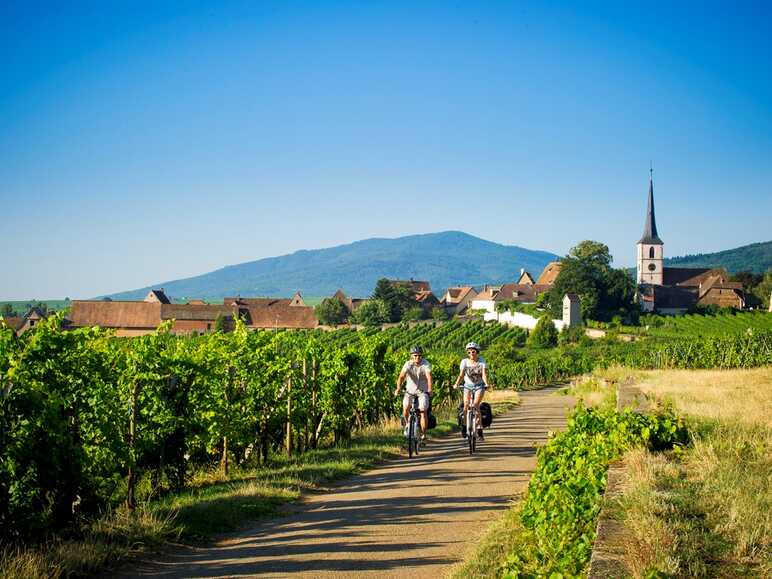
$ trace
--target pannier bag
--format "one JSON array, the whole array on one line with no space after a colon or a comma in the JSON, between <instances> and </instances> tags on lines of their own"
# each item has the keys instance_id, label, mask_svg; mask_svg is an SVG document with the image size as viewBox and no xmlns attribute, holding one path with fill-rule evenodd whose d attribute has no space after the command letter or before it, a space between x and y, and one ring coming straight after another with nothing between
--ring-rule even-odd
<instances>
[{"instance_id":1,"label":"pannier bag","mask_svg":"<svg viewBox=\"0 0 772 579\"><path fill-rule=\"evenodd\" d=\"M482 402L480 405L481 420L483 427L488 428L492 423L493 417L491 405L486 402Z\"/></svg>"},{"instance_id":2,"label":"pannier bag","mask_svg":"<svg viewBox=\"0 0 772 579\"><path fill-rule=\"evenodd\" d=\"M434 429L437 425L437 421L436 416L430 413L428 416L428 429Z\"/></svg>"}]
</instances>

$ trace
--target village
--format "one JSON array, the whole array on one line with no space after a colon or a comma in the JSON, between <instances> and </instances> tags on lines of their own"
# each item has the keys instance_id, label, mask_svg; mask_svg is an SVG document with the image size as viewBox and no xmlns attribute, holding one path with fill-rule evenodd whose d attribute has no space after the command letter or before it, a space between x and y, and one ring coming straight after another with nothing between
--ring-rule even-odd
<instances>
[{"instance_id":1,"label":"village","mask_svg":"<svg viewBox=\"0 0 772 579\"><path fill-rule=\"evenodd\" d=\"M312 306L307 305L299 291L289 298L253 297L237 296L224 298L222 304L213 304L200 300L191 300L184 304L174 303L162 288L149 291L143 301L73 300L63 326L70 329L96 326L114 330L117 336L138 336L153 332L163 323L168 323L173 334L205 333L217 330L229 331L240 318L250 330L313 329L326 326ZM643 234L637 244L637 299L642 311L679 316L697 307L713 306L741 310L747 306L742 284L731 280L725 268L680 268L664 266L664 244L657 231L654 204L653 178L650 178ZM442 319L483 315L483 320L531 329L535 328L538 319L528 313L502 310L502 304L536 305L539 297L552 289L561 271L561 261L549 262L537 277L522 269L519 277L513 284L449 287L438 298L427 280L388 280L393 287L405 289L422 312L421 318ZM579 295L565 294L563 319L552 320L557 328L580 325ZM23 316L5 318L2 322L20 334L33 327L46 313L33 307ZM341 303L347 314L346 319L368 302L370 298L349 297L340 288L331 298Z\"/></svg>"}]
</instances>

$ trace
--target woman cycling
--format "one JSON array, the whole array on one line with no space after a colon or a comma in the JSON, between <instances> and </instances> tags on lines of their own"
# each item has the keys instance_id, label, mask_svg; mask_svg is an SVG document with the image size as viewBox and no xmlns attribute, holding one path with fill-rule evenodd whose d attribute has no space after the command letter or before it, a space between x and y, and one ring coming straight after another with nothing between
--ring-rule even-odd
<instances>
[{"instance_id":1,"label":"woman cycling","mask_svg":"<svg viewBox=\"0 0 772 579\"><path fill-rule=\"evenodd\" d=\"M479 346L473 341L466 345L467 357L461 361L460 368L460 372L454 387L458 387L462 380L464 381L464 396L463 400L465 416L473 396L474 396L473 403L477 409L479 417L480 405L483 399L485 390L490 387L488 377L488 368L484 359L479 356ZM482 424L478 430L478 435L481 440L483 439ZM466 437L466 427L462 423L462 436Z\"/></svg>"}]
</instances>

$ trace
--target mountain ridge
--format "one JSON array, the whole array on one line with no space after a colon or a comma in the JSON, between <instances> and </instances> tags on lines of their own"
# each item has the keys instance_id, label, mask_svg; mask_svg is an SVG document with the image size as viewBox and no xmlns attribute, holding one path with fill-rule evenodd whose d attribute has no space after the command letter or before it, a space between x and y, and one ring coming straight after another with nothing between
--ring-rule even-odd
<instances>
[{"instance_id":1,"label":"mountain ridge","mask_svg":"<svg viewBox=\"0 0 772 579\"><path fill-rule=\"evenodd\" d=\"M721 251L705 254L694 254L664 259L665 266L676 267L723 267L731 274L741 271L750 271L760 274L772 269L772 240L765 242L759 242Z\"/></svg>"},{"instance_id":2,"label":"mountain ridge","mask_svg":"<svg viewBox=\"0 0 772 579\"><path fill-rule=\"evenodd\" d=\"M259 295L272 296L289 295L298 290L309 296L326 296L341 288L349 295L369 296L378 278L424 279L430 282L434 291L439 292L450 286L464 283L473 285L515 282L522 267L536 277L548 262L559 259L556 254L488 241L460 231L446 231L436 233L418 234L394 238L375 237L322 249L303 249L287 254L230 265L196 276L163 282L141 288L107 295L112 299L142 299L149 289L163 287L168 295L178 298L220 298L230 295Z\"/></svg>"}]
</instances>

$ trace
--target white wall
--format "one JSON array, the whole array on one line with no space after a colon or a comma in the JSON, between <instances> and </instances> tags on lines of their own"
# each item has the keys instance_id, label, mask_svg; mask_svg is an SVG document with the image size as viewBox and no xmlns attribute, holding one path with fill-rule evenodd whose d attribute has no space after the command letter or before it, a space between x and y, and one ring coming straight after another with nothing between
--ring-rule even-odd
<instances>
[{"instance_id":1,"label":"white wall","mask_svg":"<svg viewBox=\"0 0 772 579\"><path fill-rule=\"evenodd\" d=\"M519 312L512 313L510 312L497 313L493 312L489 312L483 315L485 321L495 320L502 324L525 328L531 330L536 326L538 319L530 315ZM556 328L560 331L567 324L562 320L552 320Z\"/></svg>"},{"instance_id":2,"label":"white wall","mask_svg":"<svg viewBox=\"0 0 772 579\"><path fill-rule=\"evenodd\" d=\"M492 300L484 300L472 299L470 307L473 310L484 310L490 313L495 313L495 302Z\"/></svg>"}]
</instances>

